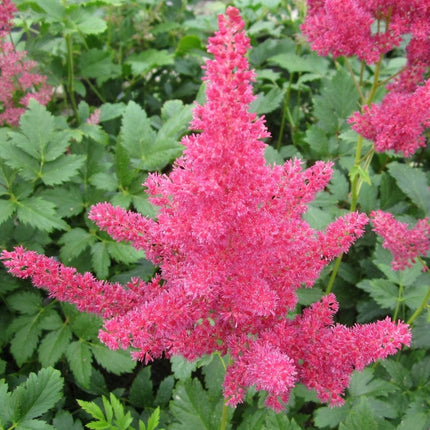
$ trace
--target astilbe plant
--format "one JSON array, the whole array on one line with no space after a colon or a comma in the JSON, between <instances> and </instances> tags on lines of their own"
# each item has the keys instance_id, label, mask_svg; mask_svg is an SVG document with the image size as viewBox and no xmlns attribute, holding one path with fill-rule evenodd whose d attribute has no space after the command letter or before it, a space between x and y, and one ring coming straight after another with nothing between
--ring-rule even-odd
<instances>
[{"instance_id":1,"label":"astilbe plant","mask_svg":"<svg viewBox=\"0 0 430 430\"><path fill-rule=\"evenodd\" d=\"M368 220L366 215L353 212L336 220L323 231L316 231L302 218L308 203L330 182L332 162L319 162L305 170L299 160L289 160L282 166L265 164L263 139L269 136L263 120L249 110L250 103L254 98L250 84L254 77L245 55L250 43L243 30L244 24L237 9L229 6L225 15L219 17L219 30L209 41L208 50L214 57L206 62L206 103L195 107L191 128L197 132L183 138L184 155L178 159L169 175L151 174L145 183L151 202L158 207L157 219L150 219L107 203L92 206L89 217L116 240L129 242L136 248L145 251L147 258L159 267L159 273L148 283L133 278L126 286L94 279L90 273L81 274L55 260L17 246L13 252L3 251L2 258L10 273L21 278L30 278L36 287L47 289L52 297L76 304L79 310L102 315L105 329L99 333L101 340L112 349L133 348L133 358L148 362L158 357L180 355L190 360L215 352L230 357L224 384L224 393L228 404L233 406L242 401L247 387L252 386L268 392L266 404L276 410L281 410L293 386L299 381L315 391L320 399L333 405L342 404L342 395L353 371L397 351L402 344L409 345L411 336L407 325L386 320L349 328L332 322L339 305L331 293L296 317L286 317L298 302L296 290L303 286L312 287L322 270L333 258L346 251L362 234Z\"/></svg>"},{"instance_id":2,"label":"astilbe plant","mask_svg":"<svg viewBox=\"0 0 430 430\"><path fill-rule=\"evenodd\" d=\"M37 65L37 62L25 59L26 52L16 50L14 44L8 40L12 26L13 13L17 11L14 3L9 0L3 0L0 5L0 125L6 125L17 126L21 116L25 111L30 99L33 98L41 104L45 105L50 101L51 97L52 87L46 84L47 77L34 73L34 69Z\"/></svg>"}]
</instances>

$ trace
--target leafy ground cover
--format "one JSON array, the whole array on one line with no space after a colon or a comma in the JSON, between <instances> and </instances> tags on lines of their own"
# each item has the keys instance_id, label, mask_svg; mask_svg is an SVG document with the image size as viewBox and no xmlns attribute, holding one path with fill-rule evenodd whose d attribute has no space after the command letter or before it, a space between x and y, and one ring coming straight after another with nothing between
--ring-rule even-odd
<instances>
[{"instance_id":1,"label":"leafy ground cover","mask_svg":"<svg viewBox=\"0 0 430 430\"><path fill-rule=\"evenodd\" d=\"M4 1L0 7L0 243L3 251L21 246L30 251L25 256L3 252L0 292L0 428L5 429L227 429L428 429L430 425L430 276L428 268L430 194L428 132L430 116L429 1L403 2L240 0L231 2L242 18L230 9L225 32L212 39L220 24L216 15L226 13L227 2L126 0ZM128 312L116 283L127 285ZM7 273L7 268L19 277L32 277L39 289ZM255 72L252 97L246 60ZM264 116L270 138L253 115ZM186 160L173 165L185 151ZM246 53L245 32L251 43ZM89 271L106 284L88 277ZM78 271L67 272L60 263Z\"/></svg>"}]
</instances>

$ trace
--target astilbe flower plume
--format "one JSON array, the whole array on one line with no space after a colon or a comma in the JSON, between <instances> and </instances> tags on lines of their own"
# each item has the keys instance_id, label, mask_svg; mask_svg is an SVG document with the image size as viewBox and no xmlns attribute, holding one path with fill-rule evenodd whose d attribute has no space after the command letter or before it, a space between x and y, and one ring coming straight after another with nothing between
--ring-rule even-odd
<instances>
[{"instance_id":1,"label":"astilbe flower plume","mask_svg":"<svg viewBox=\"0 0 430 430\"><path fill-rule=\"evenodd\" d=\"M0 125L7 125L17 126L21 116L25 111L30 99L33 98L41 104L45 105L50 101L51 97L52 88L46 84L47 77L34 73L34 69L37 65L36 61L25 60L26 51L17 51L14 45L8 39L12 26L13 15L16 10L15 4L8 0L3 0L0 5Z\"/></svg>"},{"instance_id":2,"label":"astilbe flower plume","mask_svg":"<svg viewBox=\"0 0 430 430\"><path fill-rule=\"evenodd\" d=\"M392 214L381 210L377 210L370 213L374 231L383 238L383 247L389 250L393 256L392 266L393 270L403 270L407 267L411 267L418 257L425 257L430 247L430 219L427 218L419 220L413 228L410 228L407 223L403 223L396 220Z\"/></svg>"},{"instance_id":3,"label":"astilbe flower plume","mask_svg":"<svg viewBox=\"0 0 430 430\"><path fill-rule=\"evenodd\" d=\"M319 162L304 171L299 160L288 161L282 166L265 164L263 138L270 136L262 120L248 110L253 97L251 83L254 77L245 56L250 43L243 30L244 24L237 9L229 6L225 15L219 17L219 30L209 41L208 50L214 57L206 62L206 103L195 107L191 128L200 132L183 138L184 155L178 159L169 175L151 174L145 183L151 202L159 207L157 219L150 219L107 203L99 203L91 209L90 218L115 239L129 242L160 268L160 273L149 284L135 278L125 286L96 280L89 274L81 275L54 260L20 248L2 253L3 262L13 275L31 279L36 287L48 288L51 296L77 304L79 310L95 312L104 318L104 330L100 332L100 339L111 348L134 348L133 358L149 361L160 356L181 355L190 360L215 352L230 355L231 362L226 371L224 394L232 406L242 401L247 387L252 386L268 392L266 404L276 410L281 409L295 383L300 381L316 391L322 400L338 405L353 370L392 353L411 340L406 324L387 321L350 328L333 324L333 316L338 306L334 296L329 295L292 320L286 316L297 304L296 290L302 286L311 287L324 267L335 257L346 251L362 233L368 218L364 214L352 213L335 221L322 232L314 230L302 219L308 203L330 182L332 163Z\"/></svg>"}]
</instances>

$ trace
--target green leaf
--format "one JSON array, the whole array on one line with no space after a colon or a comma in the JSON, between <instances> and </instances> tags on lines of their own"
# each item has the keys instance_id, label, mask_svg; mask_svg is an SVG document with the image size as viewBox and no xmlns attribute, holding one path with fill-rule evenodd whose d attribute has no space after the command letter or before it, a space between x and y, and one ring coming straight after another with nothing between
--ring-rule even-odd
<instances>
[{"instance_id":1,"label":"green leaf","mask_svg":"<svg viewBox=\"0 0 430 430\"><path fill-rule=\"evenodd\" d=\"M352 80L347 72L341 69L329 80L325 80L320 95L314 97L314 114L318 121L317 125L327 133L333 135L340 130L342 125L346 124L346 120L352 112L358 108L358 94Z\"/></svg>"},{"instance_id":2,"label":"green leaf","mask_svg":"<svg viewBox=\"0 0 430 430\"><path fill-rule=\"evenodd\" d=\"M174 55L165 50L148 49L144 51L137 54L133 54L126 59L125 63L130 65L134 75L138 75L145 74L149 72L154 68L170 65L174 63Z\"/></svg>"},{"instance_id":3,"label":"green leaf","mask_svg":"<svg viewBox=\"0 0 430 430\"><path fill-rule=\"evenodd\" d=\"M26 315L15 318L10 327L11 331L15 332L10 344L10 350L18 365L21 366L33 353L37 347L42 330L40 322L40 314L34 315Z\"/></svg>"},{"instance_id":4,"label":"green leaf","mask_svg":"<svg viewBox=\"0 0 430 430\"><path fill-rule=\"evenodd\" d=\"M44 199L52 202L57 207L56 211L59 217L71 217L77 215L83 211L85 206L83 199L83 194L79 187L80 186L72 186L69 188L61 187L57 187L50 189L46 189L42 191L40 196Z\"/></svg>"},{"instance_id":5,"label":"green leaf","mask_svg":"<svg viewBox=\"0 0 430 430\"><path fill-rule=\"evenodd\" d=\"M16 209L16 204L12 202L9 200L0 200L0 225L12 216Z\"/></svg>"},{"instance_id":6,"label":"green leaf","mask_svg":"<svg viewBox=\"0 0 430 430\"><path fill-rule=\"evenodd\" d=\"M203 366L202 371L204 375L205 379L205 386L207 390L209 395L212 399L221 396L225 372L224 367L219 356L213 356L209 364Z\"/></svg>"},{"instance_id":7,"label":"green leaf","mask_svg":"<svg viewBox=\"0 0 430 430\"><path fill-rule=\"evenodd\" d=\"M42 302L42 298L40 293L35 291L30 292L26 292L22 291L14 294L8 297L7 300L8 305L14 310L24 314L33 315L38 313L43 307Z\"/></svg>"},{"instance_id":8,"label":"green leaf","mask_svg":"<svg viewBox=\"0 0 430 430\"><path fill-rule=\"evenodd\" d=\"M153 412L148 420L147 427L147 429L145 430L155 430L159 424L160 418L160 409L158 406Z\"/></svg>"},{"instance_id":9,"label":"green leaf","mask_svg":"<svg viewBox=\"0 0 430 430\"><path fill-rule=\"evenodd\" d=\"M155 134L151 127L151 124L144 110L134 102L130 101L127 106L122 119L121 134L120 133L121 141L120 139L121 144L127 151L132 158L144 159L149 150L150 146L155 140Z\"/></svg>"},{"instance_id":10,"label":"green leaf","mask_svg":"<svg viewBox=\"0 0 430 430\"><path fill-rule=\"evenodd\" d=\"M285 91L281 88L277 87L273 87L266 93L259 93L257 98L252 102L250 106L250 110L260 115L269 113L279 108L284 98Z\"/></svg>"},{"instance_id":11,"label":"green leaf","mask_svg":"<svg viewBox=\"0 0 430 430\"><path fill-rule=\"evenodd\" d=\"M119 76L121 72L120 66L113 63L110 51L93 48L82 53L79 59L80 73L84 78L92 78L97 79L97 83L100 85L109 79L114 78ZM109 105L109 108L103 104L100 119L104 121L117 117L118 111L113 112L113 105ZM123 106L119 108L122 110Z\"/></svg>"},{"instance_id":12,"label":"green leaf","mask_svg":"<svg viewBox=\"0 0 430 430\"><path fill-rule=\"evenodd\" d=\"M170 404L170 411L172 412L175 422L170 425L169 430L213 430L218 429L222 411L222 405L225 399L221 399L217 406L209 401L207 394L203 389L200 382L196 379L189 379L184 382L180 382L177 384L173 394L173 400Z\"/></svg>"},{"instance_id":13,"label":"green leaf","mask_svg":"<svg viewBox=\"0 0 430 430\"><path fill-rule=\"evenodd\" d=\"M53 407L61 399L62 395L63 380L59 371L52 368L44 368L39 371L37 375L31 372L27 381L17 387L12 394L11 401L14 406L14 420L19 421L30 420L43 414Z\"/></svg>"},{"instance_id":14,"label":"green leaf","mask_svg":"<svg viewBox=\"0 0 430 430\"><path fill-rule=\"evenodd\" d=\"M16 430L56 430L54 427L44 421L40 420L25 420L16 426Z\"/></svg>"},{"instance_id":15,"label":"green leaf","mask_svg":"<svg viewBox=\"0 0 430 430\"><path fill-rule=\"evenodd\" d=\"M423 314L418 317L415 321L412 330L413 335L412 338L412 348L425 348L430 349L430 338L429 333L430 323L429 325L430 319L430 314L427 315Z\"/></svg>"},{"instance_id":16,"label":"green leaf","mask_svg":"<svg viewBox=\"0 0 430 430\"><path fill-rule=\"evenodd\" d=\"M62 235L58 243L62 245L60 252L61 259L65 262L71 261L72 259L77 257L88 247L92 245L97 241L96 237L88 232L88 231L81 228L75 228Z\"/></svg>"},{"instance_id":17,"label":"green leaf","mask_svg":"<svg viewBox=\"0 0 430 430\"><path fill-rule=\"evenodd\" d=\"M385 279L374 279L370 280L366 279L356 284L359 288L369 293L372 298L382 307L388 309L395 309L397 304L399 291L397 286L391 282Z\"/></svg>"},{"instance_id":18,"label":"green leaf","mask_svg":"<svg viewBox=\"0 0 430 430\"><path fill-rule=\"evenodd\" d=\"M345 420L348 415L349 409L347 406L343 405L343 406L334 408L330 407L322 407L318 408L314 414L314 418L316 427L321 428L327 428L325 427L333 428L337 428L338 425Z\"/></svg>"},{"instance_id":19,"label":"green leaf","mask_svg":"<svg viewBox=\"0 0 430 430\"><path fill-rule=\"evenodd\" d=\"M300 427L293 418L290 422L287 415L283 414L276 414L273 410L269 410L266 415L265 424L263 428L265 430L300 430Z\"/></svg>"},{"instance_id":20,"label":"green leaf","mask_svg":"<svg viewBox=\"0 0 430 430\"><path fill-rule=\"evenodd\" d=\"M368 397L362 396L359 403L352 408L348 416L344 422L340 423L339 430L378 430L378 425L374 417L374 414L370 406Z\"/></svg>"},{"instance_id":21,"label":"green leaf","mask_svg":"<svg viewBox=\"0 0 430 430\"><path fill-rule=\"evenodd\" d=\"M60 22L63 20L65 13L65 9L61 2L59 2L56 0L38 0L36 4L43 9L46 14L46 19L49 21Z\"/></svg>"},{"instance_id":22,"label":"green leaf","mask_svg":"<svg viewBox=\"0 0 430 430\"><path fill-rule=\"evenodd\" d=\"M111 262L106 244L106 243L102 242L98 242L91 246L92 264L94 268L96 275L100 278L107 278L109 273L109 269Z\"/></svg>"},{"instance_id":23,"label":"green leaf","mask_svg":"<svg viewBox=\"0 0 430 430\"><path fill-rule=\"evenodd\" d=\"M132 405L138 408L144 408L150 406L152 406L154 398L153 397L153 385L151 379L151 366L147 366L141 369L135 378L130 388L129 400Z\"/></svg>"},{"instance_id":24,"label":"green leaf","mask_svg":"<svg viewBox=\"0 0 430 430\"><path fill-rule=\"evenodd\" d=\"M354 372L351 378L349 386L349 391L351 395L355 397L359 397L364 395L383 396L388 396L391 392L395 391L394 386L388 382L382 379L374 378L374 373L373 369L369 368L365 368L360 372Z\"/></svg>"},{"instance_id":25,"label":"green leaf","mask_svg":"<svg viewBox=\"0 0 430 430\"><path fill-rule=\"evenodd\" d=\"M122 262L128 264L134 263L141 259L145 257L144 251L139 251L134 248L130 245L126 243L112 242L108 242L106 245L109 253L111 257L117 261Z\"/></svg>"},{"instance_id":26,"label":"green leaf","mask_svg":"<svg viewBox=\"0 0 430 430\"><path fill-rule=\"evenodd\" d=\"M321 76L326 72L328 63L326 58L315 55L317 54L305 55L297 55L293 53L282 53L269 58L268 57L268 62L278 65L282 68L287 70L291 73L298 72L311 72L317 74Z\"/></svg>"},{"instance_id":27,"label":"green leaf","mask_svg":"<svg viewBox=\"0 0 430 430\"><path fill-rule=\"evenodd\" d=\"M156 396L154 400L154 405L163 407L167 406L172 396L172 391L175 384L175 379L173 375L169 375L161 381L160 385L157 391Z\"/></svg>"},{"instance_id":28,"label":"green leaf","mask_svg":"<svg viewBox=\"0 0 430 430\"><path fill-rule=\"evenodd\" d=\"M396 162L392 162L388 166L389 173L396 181L400 189L426 214L430 213L430 190L425 173L420 168L412 167L406 164L401 164Z\"/></svg>"},{"instance_id":29,"label":"green leaf","mask_svg":"<svg viewBox=\"0 0 430 430\"><path fill-rule=\"evenodd\" d=\"M90 34L98 34L102 33L106 30L107 26L107 22L100 17L93 15L97 11L94 9L90 9L80 6L73 10L73 11L70 15L70 19L80 32L87 35Z\"/></svg>"},{"instance_id":30,"label":"green leaf","mask_svg":"<svg viewBox=\"0 0 430 430\"><path fill-rule=\"evenodd\" d=\"M14 412L13 407L11 401L11 395L8 391L8 386L4 379L0 379L0 405L2 405L0 408L0 425L6 425L12 418Z\"/></svg>"},{"instance_id":31,"label":"green leaf","mask_svg":"<svg viewBox=\"0 0 430 430\"><path fill-rule=\"evenodd\" d=\"M93 402L84 401L77 398L77 402L81 408L89 414L94 418L98 420L102 421L106 420L103 412L99 406Z\"/></svg>"},{"instance_id":32,"label":"green leaf","mask_svg":"<svg viewBox=\"0 0 430 430\"><path fill-rule=\"evenodd\" d=\"M65 410L60 410L56 415L54 419L53 420L53 424L56 430L83 430L83 426L79 420L75 421L74 422L73 417L71 413Z\"/></svg>"},{"instance_id":33,"label":"green leaf","mask_svg":"<svg viewBox=\"0 0 430 430\"><path fill-rule=\"evenodd\" d=\"M131 359L129 351L121 350L109 350L106 346L99 344L91 344L91 350L95 359L101 366L110 372L119 375L132 372L136 365L135 361Z\"/></svg>"},{"instance_id":34,"label":"green leaf","mask_svg":"<svg viewBox=\"0 0 430 430\"><path fill-rule=\"evenodd\" d=\"M91 351L88 345L81 341L75 341L70 343L66 351L66 357L69 364L72 372L78 384L82 385L83 387L87 387L90 385L90 381L92 369L92 356Z\"/></svg>"},{"instance_id":35,"label":"green leaf","mask_svg":"<svg viewBox=\"0 0 430 430\"><path fill-rule=\"evenodd\" d=\"M187 360L181 356L174 356L170 358L172 370L176 378L182 381L188 380L191 376L192 372L196 370L197 366L197 361L191 362Z\"/></svg>"},{"instance_id":36,"label":"green leaf","mask_svg":"<svg viewBox=\"0 0 430 430\"><path fill-rule=\"evenodd\" d=\"M84 165L85 161L85 157L78 155L71 154L69 155L64 155L51 162L45 163L42 170L41 175L41 180L47 185L56 185L61 184L70 180L70 179L78 174L80 168Z\"/></svg>"},{"instance_id":37,"label":"green leaf","mask_svg":"<svg viewBox=\"0 0 430 430\"><path fill-rule=\"evenodd\" d=\"M72 333L68 325L63 324L63 327L48 334L43 338L40 344L38 349L39 353L39 359L43 367L54 366L61 357L66 351L72 337Z\"/></svg>"},{"instance_id":38,"label":"green leaf","mask_svg":"<svg viewBox=\"0 0 430 430\"><path fill-rule=\"evenodd\" d=\"M67 225L63 220L59 219L56 213L54 204L39 197L34 196L18 201L17 217L20 221L37 229L49 232L55 229L63 230L67 229Z\"/></svg>"},{"instance_id":39,"label":"green leaf","mask_svg":"<svg viewBox=\"0 0 430 430\"><path fill-rule=\"evenodd\" d=\"M99 189L107 191L116 191L118 188L118 183L117 179L115 175L111 173L102 172L98 172L91 176L89 182L94 186Z\"/></svg>"}]
</instances>

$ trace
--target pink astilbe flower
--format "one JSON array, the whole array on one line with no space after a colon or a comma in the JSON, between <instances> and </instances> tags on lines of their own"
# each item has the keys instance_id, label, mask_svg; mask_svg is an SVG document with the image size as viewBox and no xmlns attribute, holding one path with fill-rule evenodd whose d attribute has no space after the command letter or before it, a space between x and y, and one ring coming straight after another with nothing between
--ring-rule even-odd
<instances>
[{"instance_id":1,"label":"pink astilbe flower","mask_svg":"<svg viewBox=\"0 0 430 430\"><path fill-rule=\"evenodd\" d=\"M421 256L425 257L430 247L430 220L427 218L419 220L413 228L409 228L408 224L397 221L391 213L385 212L380 210L371 212L371 218L374 231L383 238L383 247L389 250L393 255L392 266L393 270L403 270L407 267L411 267L415 262L417 257Z\"/></svg>"},{"instance_id":2,"label":"pink astilbe flower","mask_svg":"<svg viewBox=\"0 0 430 430\"><path fill-rule=\"evenodd\" d=\"M419 86L413 93L398 93L392 91L388 93L380 104L372 104L372 106L364 106L363 113L357 112L350 117L349 122L353 124L352 128L364 137L374 141L375 149L378 152L393 150L397 153L402 153L406 158L416 152L420 147L424 147L426 143L423 131L430 126L430 79L423 86Z\"/></svg>"},{"instance_id":3,"label":"pink astilbe flower","mask_svg":"<svg viewBox=\"0 0 430 430\"><path fill-rule=\"evenodd\" d=\"M12 27L13 14L16 10L15 5L8 0L4 0L0 5L0 125L6 125L17 126L21 116L25 111L31 98L35 99L41 104L46 105L51 99L52 88L46 84L47 77L34 73L34 69L37 65L36 62L25 59L26 51L18 52L12 43L6 40Z\"/></svg>"},{"instance_id":4,"label":"pink astilbe flower","mask_svg":"<svg viewBox=\"0 0 430 430\"><path fill-rule=\"evenodd\" d=\"M409 342L407 325L389 322L382 329L379 322L371 329L333 327L332 314L338 308L332 295L291 321L286 316L297 304L296 290L302 286L311 287L324 267L335 257L346 251L363 232L368 218L363 214L350 214L330 224L324 232L313 230L303 218L308 205L327 184L332 174L332 163L319 162L305 170L299 160L288 161L282 166L265 164L263 138L270 136L262 119L249 111L249 104L254 98L250 83L254 76L245 56L250 43L243 30L244 24L237 9L228 7L225 15L219 17L219 31L210 39L208 50L215 58L206 62L207 100L203 106L196 106L191 127L201 132L183 138L184 156L178 159L169 175L151 174L145 183L151 202L159 207L156 221L103 202L91 208L90 218L115 239L129 242L160 268L160 276L147 284L135 279L121 291L119 285L95 280L89 274L81 275L55 261L18 248L12 252L2 252L3 263L15 276L32 279L36 286L48 288L52 296L78 304L80 309L99 313L105 320L100 339L112 349L134 347L133 358L149 361L160 356L181 355L190 360L210 353L230 354L232 363L227 369L224 393L232 407L241 401L248 385L268 392L267 405L277 410L281 409L295 383L301 381L316 389L322 399L338 403L353 368L385 356ZM373 337L362 354L359 346L353 358L349 358L351 345L358 345L363 335L359 330L368 331ZM336 334L336 330L348 333L348 345L345 335ZM324 370L317 368L318 361L324 362Z\"/></svg>"},{"instance_id":5,"label":"pink astilbe flower","mask_svg":"<svg viewBox=\"0 0 430 430\"><path fill-rule=\"evenodd\" d=\"M430 6L428 0L307 0L308 10L306 19L301 28L303 32L307 37L313 50L317 51L320 55L327 55L331 53L334 57L345 56L356 56L361 60L369 64L375 63L381 56L400 44L404 34L411 34L416 38L424 39L430 34Z\"/></svg>"},{"instance_id":6,"label":"pink astilbe flower","mask_svg":"<svg viewBox=\"0 0 430 430\"><path fill-rule=\"evenodd\" d=\"M98 125L100 121L101 109L98 108L94 110L94 111L87 120L87 124Z\"/></svg>"}]
</instances>

